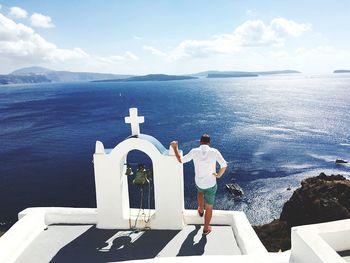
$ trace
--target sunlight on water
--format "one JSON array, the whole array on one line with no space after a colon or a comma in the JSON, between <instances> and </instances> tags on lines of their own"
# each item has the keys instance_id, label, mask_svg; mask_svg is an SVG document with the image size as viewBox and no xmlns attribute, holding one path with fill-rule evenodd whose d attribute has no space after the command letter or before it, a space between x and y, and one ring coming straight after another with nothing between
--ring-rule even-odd
<instances>
[{"instance_id":1,"label":"sunlight on water","mask_svg":"<svg viewBox=\"0 0 350 263\"><path fill-rule=\"evenodd\" d=\"M302 178L318 175L322 171L345 174L350 172L349 165L335 165L335 158L350 159L349 147L350 143L350 119L349 76L313 76L295 75L252 78L204 79L181 81L124 83L63 83L8 87L0 87L0 135L1 140L0 157L1 161L0 174L0 206L2 210L0 222L13 222L20 210L30 206L64 206L95 207L93 168L91 161L96 139L103 141L107 148L111 148L130 134L129 127L124 124L123 117L127 115L129 107L138 107L141 115L145 116L145 123L141 125L141 131L157 138L166 147L174 139L178 140L185 153L197 146L200 135L207 132L211 135L214 147L218 148L229 163L229 171L218 182L219 190L216 202L216 209L236 209L245 211L253 224L263 223L278 217L284 203L292 193L286 187L297 188ZM196 208L193 172L193 164L185 165L185 203L187 208ZM225 184L235 179L243 188L246 195L240 200L235 200L225 191Z\"/></svg>"}]
</instances>

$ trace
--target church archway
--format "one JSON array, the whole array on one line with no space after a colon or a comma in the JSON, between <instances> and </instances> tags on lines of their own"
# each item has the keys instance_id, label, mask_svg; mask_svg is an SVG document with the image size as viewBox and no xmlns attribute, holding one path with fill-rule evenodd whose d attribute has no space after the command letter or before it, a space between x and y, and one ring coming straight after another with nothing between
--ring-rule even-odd
<instances>
[{"instance_id":1,"label":"church archway","mask_svg":"<svg viewBox=\"0 0 350 263\"><path fill-rule=\"evenodd\" d=\"M126 162L127 168L126 172L128 180L129 204L130 208L134 208L138 209L142 207L142 208L146 210L155 208L154 187L153 164L152 160L148 155L143 152L139 150L132 150L127 154L126 158ZM148 178L143 186L142 178L140 183L136 177L140 175L140 173L142 177L144 175Z\"/></svg>"},{"instance_id":2,"label":"church archway","mask_svg":"<svg viewBox=\"0 0 350 263\"><path fill-rule=\"evenodd\" d=\"M151 186L155 192L150 195L154 201L151 200L152 215L146 226L155 229L181 229L183 225L183 211L184 207L183 196L183 166L177 161L171 148L167 149L155 138L149 135L139 133L139 128L138 124L144 121L143 117L137 116L137 109L133 108L130 111L130 117L125 118L126 123L131 123L132 135L127 138L118 144L112 149L105 149L102 142L97 141L95 150L94 159L95 180L97 209L97 228L110 228L129 229L132 221L138 221L135 211L132 207L137 206L137 200L132 197L131 203L129 200L129 192L133 192L131 187L132 183L131 179L127 178L125 174L127 170L127 162L133 163L137 166L139 159L148 164L148 170L152 165L154 187ZM133 158L133 151L137 153Z\"/></svg>"}]
</instances>

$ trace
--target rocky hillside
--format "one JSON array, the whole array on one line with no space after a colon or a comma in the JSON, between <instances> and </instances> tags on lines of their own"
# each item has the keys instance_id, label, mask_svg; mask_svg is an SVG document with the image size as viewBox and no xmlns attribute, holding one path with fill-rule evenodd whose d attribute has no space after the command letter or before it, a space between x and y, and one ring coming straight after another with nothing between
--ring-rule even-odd
<instances>
[{"instance_id":1,"label":"rocky hillside","mask_svg":"<svg viewBox=\"0 0 350 263\"><path fill-rule=\"evenodd\" d=\"M33 75L27 76L17 75L13 75L9 74L11 75L0 75L0 85L13 84L18 84L37 83L45 83L52 82L46 76L42 75Z\"/></svg>"},{"instance_id":2,"label":"rocky hillside","mask_svg":"<svg viewBox=\"0 0 350 263\"><path fill-rule=\"evenodd\" d=\"M350 218L350 181L340 175L334 175L328 176L322 173L318 176L302 180L301 187L296 190L291 197L285 204L279 219L274 220L268 224L260 226L255 226L254 229L265 246L269 251L290 250L290 231L291 227L301 225L319 223Z\"/></svg>"},{"instance_id":3,"label":"rocky hillside","mask_svg":"<svg viewBox=\"0 0 350 263\"><path fill-rule=\"evenodd\" d=\"M51 70L46 68L40 67L29 67L25 68L19 69L9 74L5 75L0 75L0 85L13 84L39 83L56 82L65 82L84 81L88 81L110 79L122 79L131 77L131 75L114 74L110 74L87 72L81 72L59 71Z\"/></svg>"}]
</instances>

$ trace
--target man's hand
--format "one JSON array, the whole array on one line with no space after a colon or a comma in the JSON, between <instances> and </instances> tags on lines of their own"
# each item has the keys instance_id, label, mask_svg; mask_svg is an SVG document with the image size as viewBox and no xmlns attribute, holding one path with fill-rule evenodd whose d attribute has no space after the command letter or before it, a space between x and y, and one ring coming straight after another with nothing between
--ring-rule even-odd
<instances>
[{"instance_id":1,"label":"man's hand","mask_svg":"<svg viewBox=\"0 0 350 263\"><path fill-rule=\"evenodd\" d=\"M173 141L170 143L172 147L174 150L178 148L178 142L177 141Z\"/></svg>"},{"instance_id":2,"label":"man's hand","mask_svg":"<svg viewBox=\"0 0 350 263\"><path fill-rule=\"evenodd\" d=\"M182 163L178 148L178 142L176 141L172 141L170 144L174 151L176 157L179 162Z\"/></svg>"},{"instance_id":3,"label":"man's hand","mask_svg":"<svg viewBox=\"0 0 350 263\"><path fill-rule=\"evenodd\" d=\"M222 167L216 174L216 172L212 174L217 178L219 178L223 175L227 168L227 166L226 167Z\"/></svg>"},{"instance_id":4,"label":"man's hand","mask_svg":"<svg viewBox=\"0 0 350 263\"><path fill-rule=\"evenodd\" d=\"M216 178L220 178L221 176L217 173L213 173L213 174Z\"/></svg>"}]
</instances>

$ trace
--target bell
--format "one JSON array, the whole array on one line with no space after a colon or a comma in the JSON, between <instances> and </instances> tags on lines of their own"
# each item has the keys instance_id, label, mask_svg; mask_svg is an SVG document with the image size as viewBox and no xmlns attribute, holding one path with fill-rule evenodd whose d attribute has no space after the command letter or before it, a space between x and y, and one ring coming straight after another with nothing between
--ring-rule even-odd
<instances>
[{"instance_id":1,"label":"bell","mask_svg":"<svg viewBox=\"0 0 350 263\"><path fill-rule=\"evenodd\" d=\"M136 172L135 179L133 181L134 184L140 185L144 185L150 182L149 181L147 178L147 172L144 165L143 164L139 164Z\"/></svg>"},{"instance_id":2,"label":"bell","mask_svg":"<svg viewBox=\"0 0 350 263\"><path fill-rule=\"evenodd\" d=\"M125 175L129 176L133 175L133 172L131 166L128 165L126 171Z\"/></svg>"}]
</instances>

